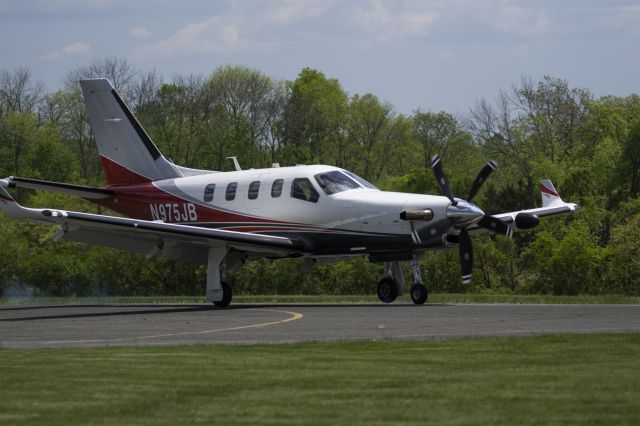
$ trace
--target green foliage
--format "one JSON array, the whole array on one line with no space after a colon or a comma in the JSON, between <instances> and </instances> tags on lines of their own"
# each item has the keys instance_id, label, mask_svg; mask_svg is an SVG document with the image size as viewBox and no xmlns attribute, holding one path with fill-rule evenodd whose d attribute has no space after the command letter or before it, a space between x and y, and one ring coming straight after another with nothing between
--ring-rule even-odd
<instances>
[{"instance_id":1,"label":"green foliage","mask_svg":"<svg viewBox=\"0 0 640 426\"><path fill-rule=\"evenodd\" d=\"M67 88L46 95L39 84L31 82L28 70L4 71L0 86L0 177L15 175L58 181L100 185L104 180L77 82L78 78L109 75L162 152L178 164L202 169L227 170L233 165L224 158L237 155L243 168L321 162L353 170L385 190L437 194L439 190L427 165L434 153L442 156L454 194L465 199L476 173L487 159L496 159L500 167L473 201L490 214L539 206L538 180L550 177L565 199L580 203L581 211L573 217L545 218L536 230L517 233L514 239L474 237L475 255L474 283L466 289L460 285L457 249L428 253L419 265L431 290L453 292L640 295L640 230L640 96L594 98L587 89L571 87L567 81L548 76L536 82L526 78L507 92L501 92L494 104L482 100L467 117L417 109L411 116L398 115L390 104L371 94L348 94L337 79L305 67L293 82L277 81L257 70L240 66L220 66L208 76L176 76L166 83L156 73L138 74L125 61L106 57L70 72ZM147 296L157 294L202 295L206 272L203 267L160 259L152 259L104 248L49 241L54 229L0 218L0 294ZM302 260L250 261L228 278L237 294L371 294L381 276L382 266L360 259L318 266L305 274ZM55 194L19 190L14 195L25 205L104 213L101 208L84 201Z\"/></svg>"}]
</instances>

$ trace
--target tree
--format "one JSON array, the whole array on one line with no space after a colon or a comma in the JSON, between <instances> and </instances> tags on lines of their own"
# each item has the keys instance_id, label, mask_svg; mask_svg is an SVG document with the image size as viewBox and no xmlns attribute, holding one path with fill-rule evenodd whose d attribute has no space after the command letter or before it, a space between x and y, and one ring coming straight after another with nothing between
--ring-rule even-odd
<instances>
[{"instance_id":1,"label":"tree","mask_svg":"<svg viewBox=\"0 0 640 426\"><path fill-rule=\"evenodd\" d=\"M35 113L39 105L43 98L45 90L43 83L39 81L35 82L32 81L30 69L22 68L18 68L12 72L5 70L0 70L0 118L6 112L31 113Z\"/></svg>"},{"instance_id":2,"label":"tree","mask_svg":"<svg viewBox=\"0 0 640 426\"><path fill-rule=\"evenodd\" d=\"M208 81L209 98L211 103L210 107L214 110L221 108L227 113L233 125L235 144L239 152L243 154L242 160L250 167L258 167L264 165L264 158L262 150L265 146L270 147L272 162L275 158L275 149L278 139L274 132L277 131L277 122L281 119L286 99L286 86L281 82L275 81L258 70L236 66L223 66L214 71Z\"/></svg>"},{"instance_id":3,"label":"tree","mask_svg":"<svg viewBox=\"0 0 640 426\"><path fill-rule=\"evenodd\" d=\"M430 168L430 161L433 156L437 154L446 161L449 155L449 151L455 149L457 145L464 141L463 131L459 126L457 121L452 115L442 111L437 113L425 112L419 110L414 113L412 121L413 131L421 144L424 157L424 167Z\"/></svg>"},{"instance_id":4,"label":"tree","mask_svg":"<svg viewBox=\"0 0 640 426\"><path fill-rule=\"evenodd\" d=\"M344 166L353 169L367 179L378 179L386 162L382 157L393 133L391 131L392 123L395 118L392 105L380 102L377 97L371 94L360 95L354 95L349 105L348 137L352 149L350 156L358 161Z\"/></svg>"},{"instance_id":5,"label":"tree","mask_svg":"<svg viewBox=\"0 0 640 426\"><path fill-rule=\"evenodd\" d=\"M282 159L288 163L332 163L342 168L347 161L347 152L344 147L347 142L346 125L346 114L348 107L348 97L337 80L328 78L321 72L308 68L304 68L295 80L289 84L289 97L284 112L282 131Z\"/></svg>"}]
</instances>

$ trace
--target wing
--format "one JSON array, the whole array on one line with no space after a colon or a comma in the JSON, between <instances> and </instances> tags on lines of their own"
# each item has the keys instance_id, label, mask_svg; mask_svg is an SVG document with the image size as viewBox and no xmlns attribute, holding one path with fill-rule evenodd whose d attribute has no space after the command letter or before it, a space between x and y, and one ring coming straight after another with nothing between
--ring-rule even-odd
<instances>
[{"instance_id":1,"label":"wing","mask_svg":"<svg viewBox=\"0 0 640 426\"><path fill-rule=\"evenodd\" d=\"M18 204L3 188L9 186L8 180L0 180L0 209L9 216L18 219L29 220L61 226L53 238L56 242L61 239L95 245L105 246L144 254L150 257L156 255L176 259L206 263L208 248L224 246L243 252L254 253L262 257L283 257L300 255L311 250L305 241L288 238L205 228L194 226L133 219L52 209L42 209L26 208Z\"/></svg>"},{"instance_id":2,"label":"wing","mask_svg":"<svg viewBox=\"0 0 640 426\"><path fill-rule=\"evenodd\" d=\"M525 228L517 225L521 221L529 221L533 220L537 225L537 218L565 213L575 212L579 209L579 205L572 203L567 203L563 201L550 180L544 180L540 182L540 189L542 200L542 207L498 214L492 216L508 225L509 229L508 237L512 233L514 229ZM491 231L477 225L468 226L469 233L477 234L486 233Z\"/></svg>"}]
</instances>

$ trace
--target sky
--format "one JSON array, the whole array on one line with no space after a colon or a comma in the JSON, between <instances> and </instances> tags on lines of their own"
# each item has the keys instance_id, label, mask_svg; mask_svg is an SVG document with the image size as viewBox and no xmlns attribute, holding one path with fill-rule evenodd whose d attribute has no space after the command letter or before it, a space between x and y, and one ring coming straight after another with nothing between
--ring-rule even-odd
<instances>
[{"instance_id":1,"label":"sky","mask_svg":"<svg viewBox=\"0 0 640 426\"><path fill-rule=\"evenodd\" d=\"M371 93L392 104L399 113L411 114L415 109L465 114L482 99L491 100L526 77L538 80L546 74L568 80L571 86L588 88L597 97L607 95L627 96L640 90L640 0L413 0L264 0L260 1L136 0L0 0L0 69L28 68L50 91L62 87L66 72L107 55L121 58L140 71L156 70L168 82L173 75L209 74L219 66L230 64L255 68L276 79L293 80L305 66L320 70L328 77L337 78L349 95Z\"/></svg>"}]
</instances>

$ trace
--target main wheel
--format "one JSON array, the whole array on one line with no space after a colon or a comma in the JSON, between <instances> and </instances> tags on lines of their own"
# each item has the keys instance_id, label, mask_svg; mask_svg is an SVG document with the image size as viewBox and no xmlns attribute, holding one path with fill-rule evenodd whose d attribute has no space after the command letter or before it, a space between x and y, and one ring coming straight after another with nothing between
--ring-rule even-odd
<instances>
[{"instance_id":1,"label":"main wheel","mask_svg":"<svg viewBox=\"0 0 640 426\"><path fill-rule=\"evenodd\" d=\"M428 293L426 288L424 285L416 284L412 286L410 293L411 298L414 304L424 304L428 297Z\"/></svg>"},{"instance_id":2,"label":"main wheel","mask_svg":"<svg viewBox=\"0 0 640 426\"><path fill-rule=\"evenodd\" d=\"M228 283L222 281L221 284L223 292L223 296L222 300L213 302L215 306L220 307L225 307L229 305L232 299L232 292L231 288Z\"/></svg>"},{"instance_id":3,"label":"main wheel","mask_svg":"<svg viewBox=\"0 0 640 426\"><path fill-rule=\"evenodd\" d=\"M385 303L391 303L396 299L397 295L397 284L393 279L389 277L384 277L378 284L377 290L377 294L380 300Z\"/></svg>"}]
</instances>

